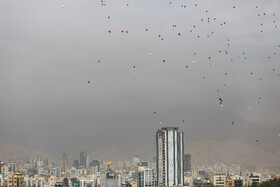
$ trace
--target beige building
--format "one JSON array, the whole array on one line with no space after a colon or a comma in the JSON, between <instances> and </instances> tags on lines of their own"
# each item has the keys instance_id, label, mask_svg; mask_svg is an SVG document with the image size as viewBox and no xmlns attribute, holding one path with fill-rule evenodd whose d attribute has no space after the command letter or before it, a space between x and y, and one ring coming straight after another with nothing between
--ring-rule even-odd
<instances>
[{"instance_id":1,"label":"beige building","mask_svg":"<svg viewBox=\"0 0 280 187\"><path fill-rule=\"evenodd\" d=\"M8 174L7 185L7 187L23 187L24 185L24 177L21 171L20 172L19 170L14 173L16 174L10 173Z\"/></svg>"},{"instance_id":2,"label":"beige building","mask_svg":"<svg viewBox=\"0 0 280 187\"><path fill-rule=\"evenodd\" d=\"M221 187L225 187L226 183L226 173L224 172L219 172L213 171L211 174L211 182L212 182L214 186Z\"/></svg>"},{"instance_id":3,"label":"beige building","mask_svg":"<svg viewBox=\"0 0 280 187\"><path fill-rule=\"evenodd\" d=\"M227 177L225 183L225 187L234 187L235 186L234 179L230 178Z\"/></svg>"},{"instance_id":4,"label":"beige building","mask_svg":"<svg viewBox=\"0 0 280 187\"><path fill-rule=\"evenodd\" d=\"M62 155L61 166L61 172L63 177L66 177L68 170L68 161L67 156L65 153Z\"/></svg>"}]
</instances>

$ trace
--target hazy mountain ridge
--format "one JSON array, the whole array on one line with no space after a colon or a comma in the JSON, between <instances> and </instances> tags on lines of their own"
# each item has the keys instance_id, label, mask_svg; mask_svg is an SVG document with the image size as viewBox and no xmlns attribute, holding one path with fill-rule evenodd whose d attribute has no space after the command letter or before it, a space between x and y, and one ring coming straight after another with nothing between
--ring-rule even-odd
<instances>
[{"instance_id":1,"label":"hazy mountain ridge","mask_svg":"<svg viewBox=\"0 0 280 187\"><path fill-rule=\"evenodd\" d=\"M274 167L280 167L280 150L274 152L273 154L264 150L263 147L262 142L250 143L234 140L227 141L202 141L188 142L185 146L185 154L189 153L192 157L192 167L224 162L222 163L227 164L235 163L239 165L244 167L249 166L254 166L256 169ZM47 158L51 160L54 158L47 153L42 151L36 150L29 148L13 143L5 143L1 142L0 145L1 152L0 153L0 160L6 161L12 157L14 159L18 161L23 161L28 160L32 158L40 156L44 159ZM130 155L126 152L115 147L107 147L102 150L96 151L90 154L92 156L91 159L112 160L114 165L118 164L117 160L130 160L133 154ZM143 155L139 155L141 159L146 155L153 155L155 153L146 151ZM72 165L73 158L70 154L71 162L69 159L69 166ZM59 162L61 155L56 155L58 156L54 159ZM208 150L210 145L210 151Z\"/></svg>"},{"instance_id":2,"label":"hazy mountain ridge","mask_svg":"<svg viewBox=\"0 0 280 187\"><path fill-rule=\"evenodd\" d=\"M16 161L20 163L24 163L26 161L32 159L30 158L40 157L44 159L47 158L51 160L54 160L54 157L48 153L38 150L33 149L13 142L5 142L1 141L0 144L0 160L6 162L10 160L12 160Z\"/></svg>"},{"instance_id":3,"label":"hazy mountain ridge","mask_svg":"<svg viewBox=\"0 0 280 187\"><path fill-rule=\"evenodd\" d=\"M230 140L222 142L214 141L209 142L205 141L192 142L186 145L185 149L185 153L191 153L192 157L193 166L200 165L205 165L222 162L226 164L235 163L241 166L253 166L256 168L280 167L280 151L274 153L268 152L263 149L262 145L257 145L262 143L257 141L256 144L251 144L240 141L234 140ZM211 148L209 152L209 144Z\"/></svg>"}]
</instances>

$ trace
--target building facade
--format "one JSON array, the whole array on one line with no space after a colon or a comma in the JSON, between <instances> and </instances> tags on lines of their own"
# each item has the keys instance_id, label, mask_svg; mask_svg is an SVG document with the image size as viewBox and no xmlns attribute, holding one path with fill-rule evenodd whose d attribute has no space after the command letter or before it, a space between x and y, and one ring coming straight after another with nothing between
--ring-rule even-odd
<instances>
[{"instance_id":1,"label":"building facade","mask_svg":"<svg viewBox=\"0 0 280 187\"><path fill-rule=\"evenodd\" d=\"M8 187L23 187L24 185L24 177L22 173L23 172L17 171L15 173L11 173L8 175L7 186Z\"/></svg>"},{"instance_id":2,"label":"building facade","mask_svg":"<svg viewBox=\"0 0 280 187\"><path fill-rule=\"evenodd\" d=\"M55 170L55 175L57 178L61 178L61 168L59 167L58 166Z\"/></svg>"},{"instance_id":3,"label":"building facade","mask_svg":"<svg viewBox=\"0 0 280 187\"><path fill-rule=\"evenodd\" d=\"M183 186L184 182L184 136L183 132L178 132L178 127L163 127L162 129L158 130L156 134L157 156L157 186L175 186L179 185Z\"/></svg>"},{"instance_id":4,"label":"building facade","mask_svg":"<svg viewBox=\"0 0 280 187\"><path fill-rule=\"evenodd\" d=\"M235 187L235 184L234 179L227 177L225 183L225 187Z\"/></svg>"},{"instance_id":5,"label":"building facade","mask_svg":"<svg viewBox=\"0 0 280 187\"><path fill-rule=\"evenodd\" d=\"M234 182L234 186L237 187L242 187L243 185L243 180L241 179L235 179Z\"/></svg>"},{"instance_id":6,"label":"building facade","mask_svg":"<svg viewBox=\"0 0 280 187\"><path fill-rule=\"evenodd\" d=\"M260 174L256 173L251 173L247 175L247 182L249 186L254 185L260 184Z\"/></svg>"},{"instance_id":7,"label":"building facade","mask_svg":"<svg viewBox=\"0 0 280 187\"><path fill-rule=\"evenodd\" d=\"M187 172L191 172L191 155L190 154L186 154L185 156L184 154L184 171Z\"/></svg>"},{"instance_id":8,"label":"building facade","mask_svg":"<svg viewBox=\"0 0 280 187\"><path fill-rule=\"evenodd\" d=\"M139 168L138 166L137 179L138 183L138 187L147 187L154 186L154 173L152 169L142 166L140 166Z\"/></svg>"},{"instance_id":9,"label":"building facade","mask_svg":"<svg viewBox=\"0 0 280 187\"><path fill-rule=\"evenodd\" d=\"M79 162L77 159L75 161L74 159L73 166L74 167L77 169L79 168Z\"/></svg>"},{"instance_id":10,"label":"building facade","mask_svg":"<svg viewBox=\"0 0 280 187\"><path fill-rule=\"evenodd\" d=\"M97 166L98 172L100 169L100 161L98 160L92 160L89 166L89 167L93 167Z\"/></svg>"},{"instance_id":11,"label":"building facade","mask_svg":"<svg viewBox=\"0 0 280 187\"><path fill-rule=\"evenodd\" d=\"M65 175L68 170L68 162L67 155L65 153L62 155L61 166L61 172L64 177Z\"/></svg>"},{"instance_id":12,"label":"building facade","mask_svg":"<svg viewBox=\"0 0 280 187\"><path fill-rule=\"evenodd\" d=\"M83 151L84 152L80 152L80 166L83 166L84 168L88 168L89 164L89 156L87 152Z\"/></svg>"},{"instance_id":13,"label":"building facade","mask_svg":"<svg viewBox=\"0 0 280 187\"><path fill-rule=\"evenodd\" d=\"M224 172L220 172L214 171L211 173L211 182L212 182L214 186L221 187L225 187L226 181L226 172L222 171Z\"/></svg>"}]
</instances>

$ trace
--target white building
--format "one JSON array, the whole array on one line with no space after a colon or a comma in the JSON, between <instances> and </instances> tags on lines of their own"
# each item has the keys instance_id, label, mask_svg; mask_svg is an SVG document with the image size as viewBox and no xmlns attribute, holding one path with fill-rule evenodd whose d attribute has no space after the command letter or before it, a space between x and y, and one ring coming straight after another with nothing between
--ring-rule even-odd
<instances>
[{"instance_id":1,"label":"white building","mask_svg":"<svg viewBox=\"0 0 280 187\"><path fill-rule=\"evenodd\" d=\"M247 175L247 184L250 186L254 184L260 184L260 180L261 174L257 173L251 173Z\"/></svg>"},{"instance_id":2,"label":"white building","mask_svg":"<svg viewBox=\"0 0 280 187\"><path fill-rule=\"evenodd\" d=\"M3 186L4 184L4 179L1 173L0 176L0 186Z\"/></svg>"},{"instance_id":3,"label":"white building","mask_svg":"<svg viewBox=\"0 0 280 187\"><path fill-rule=\"evenodd\" d=\"M86 179L80 179L79 182L79 187L87 187L87 183Z\"/></svg>"},{"instance_id":4,"label":"white building","mask_svg":"<svg viewBox=\"0 0 280 187\"><path fill-rule=\"evenodd\" d=\"M160 186L176 186L180 185L183 186L184 182L184 136L183 132L178 132L178 127L163 127L162 129L158 130L156 134L157 154L157 184Z\"/></svg>"},{"instance_id":5,"label":"white building","mask_svg":"<svg viewBox=\"0 0 280 187\"><path fill-rule=\"evenodd\" d=\"M140 160L139 156L134 156L132 161L132 165L135 167L137 167L140 162Z\"/></svg>"},{"instance_id":6,"label":"white building","mask_svg":"<svg viewBox=\"0 0 280 187\"><path fill-rule=\"evenodd\" d=\"M73 178L77 177L77 172L76 168L71 168L70 171L70 177Z\"/></svg>"}]
</instances>

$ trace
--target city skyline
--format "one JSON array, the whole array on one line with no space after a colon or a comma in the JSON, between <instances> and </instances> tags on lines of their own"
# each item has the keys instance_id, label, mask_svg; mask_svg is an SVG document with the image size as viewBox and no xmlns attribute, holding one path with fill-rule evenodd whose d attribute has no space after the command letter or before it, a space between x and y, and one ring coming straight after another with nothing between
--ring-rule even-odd
<instances>
[{"instance_id":1,"label":"city skyline","mask_svg":"<svg viewBox=\"0 0 280 187\"><path fill-rule=\"evenodd\" d=\"M7 187L11 186L20 187L121 187L127 186L136 187L142 187L183 186L194 186L198 187L209 186L231 187L252 186L276 186L280 184L280 168L258 169L251 167L241 166L235 163L228 164L221 162L212 163L209 160L209 165L201 166L191 164L191 154L184 154L184 132L180 132L178 127L163 127L155 132L154 140L156 144L155 150L156 154L151 161L144 161L140 156L135 155L129 160L124 160L116 162L101 160L89 160L89 154L85 151L80 152L80 162L76 159L73 164L69 163L67 154L63 152L60 164L55 164L47 158L33 158L24 162L14 161L2 162L0 159L0 186ZM209 152L212 146L209 143ZM212 155L208 155L210 159Z\"/></svg>"},{"instance_id":2,"label":"city skyline","mask_svg":"<svg viewBox=\"0 0 280 187\"><path fill-rule=\"evenodd\" d=\"M185 141L184 153L192 155L192 165L204 165L209 163L209 154L212 162L236 163L259 168L280 167L280 112L280 65L279 10L280 2L276 0L262 1L242 1L230 0L225 2L221 0L209 1L176 1L158 0L128 1L61 0L37 1L33 0L27 1L0 1L0 22L2 26L0 32L0 86L0 160L7 160L11 157L32 158L36 156L53 159L59 162L63 153L67 153L69 164L77 158L80 162L79 152L86 151L92 160L125 160L139 154L145 160L151 160L155 154L154 150L156 145L154 139L155 132L165 126L176 126L184 133Z\"/></svg>"}]
</instances>

